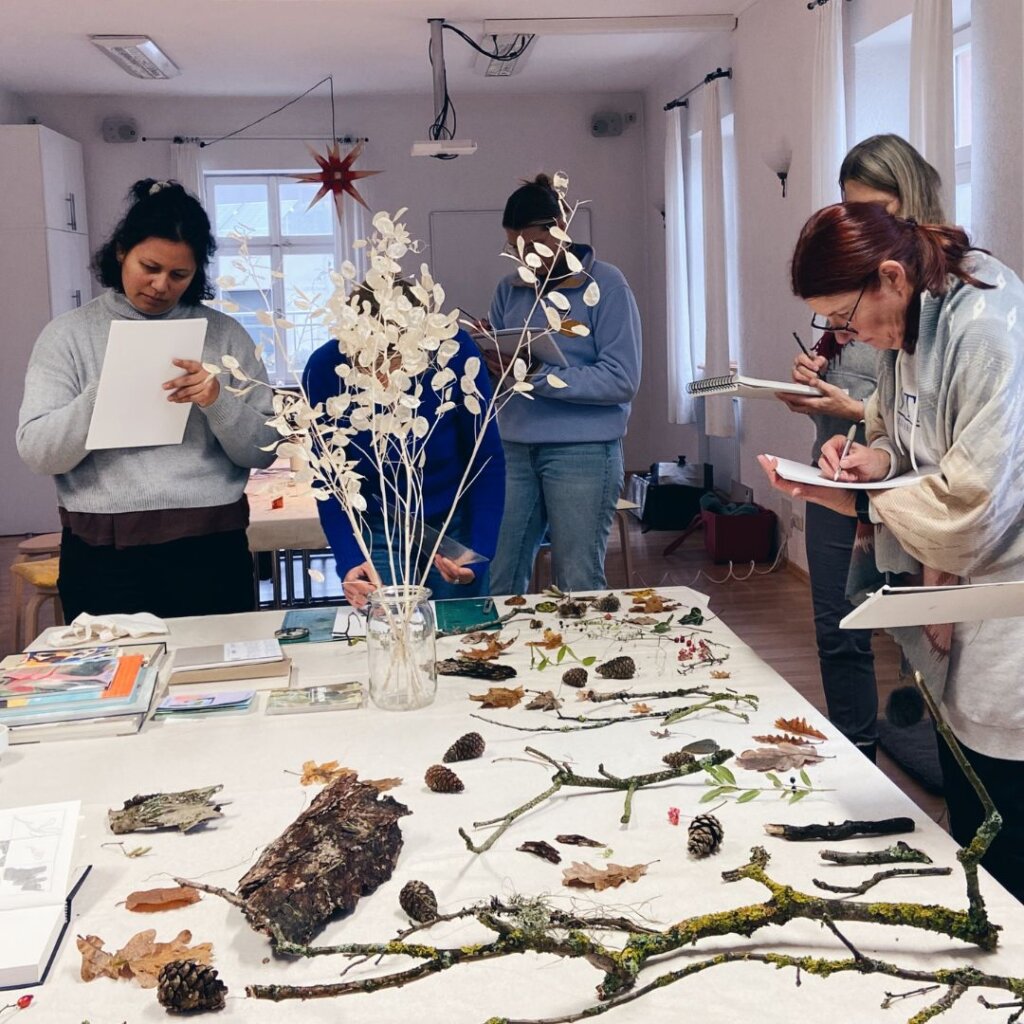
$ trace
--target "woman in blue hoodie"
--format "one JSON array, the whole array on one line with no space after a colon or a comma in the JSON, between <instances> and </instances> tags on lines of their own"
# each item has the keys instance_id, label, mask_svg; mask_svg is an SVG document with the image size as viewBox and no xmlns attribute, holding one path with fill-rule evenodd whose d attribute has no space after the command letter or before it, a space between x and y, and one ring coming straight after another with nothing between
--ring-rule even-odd
<instances>
[{"instance_id":1,"label":"woman in blue hoodie","mask_svg":"<svg viewBox=\"0 0 1024 1024\"><path fill-rule=\"evenodd\" d=\"M622 439L641 375L641 326L635 299L620 270L595 258L592 247L574 242L570 247L583 269L573 273L563 257L540 256L545 265L537 272L545 294L558 290L569 303L562 315L566 330L556 339L569 364L566 368L536 362L531 369L532 401L516 395L502 405L498 420L507 463L504 513L490 579L494 594L523 593L528 585L535 557L547 531L551 541L553 582L564 591L584 591L605 588L604 560L609 533L623 481ZM560 243L551 233L551 227L566 227L558 194L545 174L512 193L504 209L503 224L510 246L522 238L528 253L537 242L558 253ZM499 283L489 313L493 330L521 328L528 324L544 331L548 326L533 289L514 272ZM600 289L600 300L592 307L583 302L584 291L593 280ZM575 323L589 328L585 337L567 331ZM548 383L547 374L555 374L566 386L559 389Z\"/></svg>"}]
</instances>

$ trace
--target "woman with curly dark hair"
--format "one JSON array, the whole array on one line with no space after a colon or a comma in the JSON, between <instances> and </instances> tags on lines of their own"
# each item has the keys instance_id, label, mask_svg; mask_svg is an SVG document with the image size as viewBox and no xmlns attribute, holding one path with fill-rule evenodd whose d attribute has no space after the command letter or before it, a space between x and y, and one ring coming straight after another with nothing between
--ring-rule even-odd
<instances>
[{"instance_id":1,"label":"woman with curly dark hair","mask_svg":"<svg viewBox=\"0 0 1024 1024\"><path fill-rule=\"evenodd\" d=\"M164 617L244 611L253 608L252 564L246 538L248 511L244 490L250 468L270 464L275 454L259 450L278 436L266 423L271 414L268 389L254 388L243 394L232 393L204 369L201 361L219 363L231 354L250 377L267 380L250 337L235 320L202 304L211 294L206 271L215 248L208 217L199 202L179 184L144 179L132 186L127 214L95 256L94 271L108 290L91 302L50 322L37 340L28 368L17 436L19 454L34 471L55 477L62 528L59 589L66 616L147 611ZM91 450L85 447L112 321L168 320L199 317L207 321L202 361L177 359L164 386L167 401L192 405L182 444Z\"/></svg>"}]
</instances>

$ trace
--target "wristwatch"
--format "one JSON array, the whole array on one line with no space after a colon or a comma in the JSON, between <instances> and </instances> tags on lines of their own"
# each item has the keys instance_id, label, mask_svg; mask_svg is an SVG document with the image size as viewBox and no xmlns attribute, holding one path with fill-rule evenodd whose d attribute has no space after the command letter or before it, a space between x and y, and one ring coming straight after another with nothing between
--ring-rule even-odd
<instances>
[{"instance_id":1,"label":"wristwatch","mask_svg":"<svg viewBox=\"0 0 1024 1024\"><path fill-rule=\"evenodd\" d=\"M857 490L855 493L855 504L856 516L859 522L866 524L872 525L873 521L870 515L870 506L869 495L866 490Z\"/></svg>"}]
</instances>

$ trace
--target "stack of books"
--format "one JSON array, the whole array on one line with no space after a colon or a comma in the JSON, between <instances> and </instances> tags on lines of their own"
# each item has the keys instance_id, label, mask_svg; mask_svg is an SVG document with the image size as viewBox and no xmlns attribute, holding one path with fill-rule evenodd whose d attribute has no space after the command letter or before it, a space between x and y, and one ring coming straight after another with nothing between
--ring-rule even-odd
<instances>
[{"instance_id":1,"label":"stack of books","mask_svg":"<svg viewBox=\"0 0 1024 1024\"><path fill-rule=\"evenodd\" d=\"M9 656L0 661L0 721L8 727L12 744L55 738L72 738L85 735L119 735L139 732L148 714L156 691L159 672L166 655L166 645L156 644L75 648L28 652Z\"/></svg>"}]
</instances>

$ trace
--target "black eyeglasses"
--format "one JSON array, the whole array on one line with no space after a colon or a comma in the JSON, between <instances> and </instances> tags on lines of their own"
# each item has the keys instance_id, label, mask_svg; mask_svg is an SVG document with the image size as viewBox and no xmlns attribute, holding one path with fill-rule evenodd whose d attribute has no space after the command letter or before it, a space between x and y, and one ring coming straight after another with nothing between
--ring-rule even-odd
<instances>
[{"instance_id":1,"label":"black eyeglasses","mask_svg":"<svg viewBox=\"0 0 1024 1024\"><path fill-rule=\"evenodd\" d=\"M867 281L862 288L852 309L844 325L840 327L832 324L829 319L816 313L812 315L811 322L812 328L837 334L841 333L853 335L857 335L858 331L851 326L860 302L867 288Z\"/></svg>"}]
</instances>

